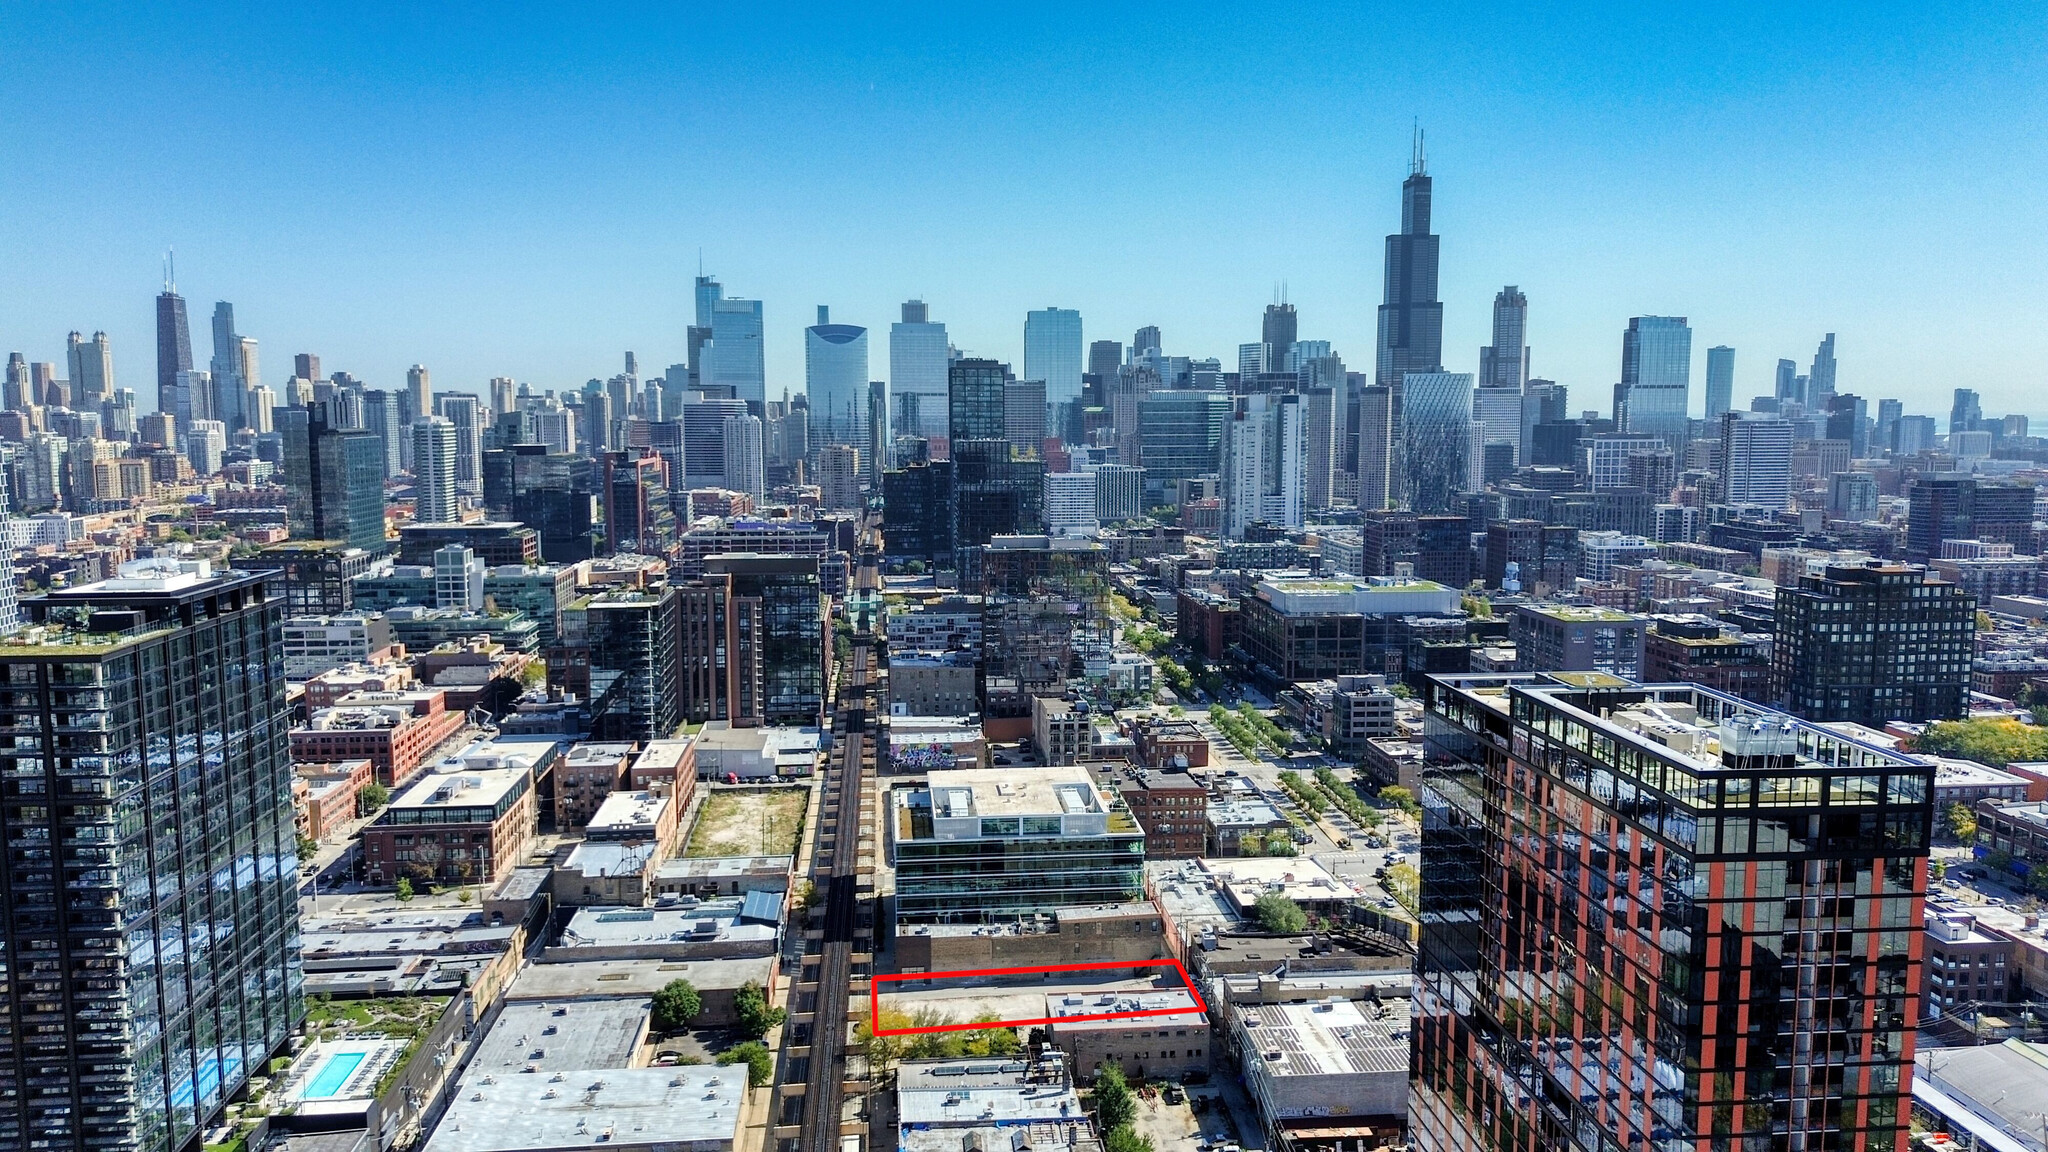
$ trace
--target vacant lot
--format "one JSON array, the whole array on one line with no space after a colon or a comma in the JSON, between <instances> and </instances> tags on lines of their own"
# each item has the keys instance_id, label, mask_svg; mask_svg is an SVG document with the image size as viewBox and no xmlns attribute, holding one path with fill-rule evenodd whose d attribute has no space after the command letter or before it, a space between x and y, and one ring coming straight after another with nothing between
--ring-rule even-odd
<instances>
[{"instance_id":1,"label":"vacant lot","mask_svg":"<svg viewBox=\"0 0 2048 1152\"><path fill-rule=\"evenodd\" d=\"M684 853L688 857L709 857L795 854L810 794L808 785L791 786L718 788L711 791L703 804Z\"/></svg>"}]
</instances>

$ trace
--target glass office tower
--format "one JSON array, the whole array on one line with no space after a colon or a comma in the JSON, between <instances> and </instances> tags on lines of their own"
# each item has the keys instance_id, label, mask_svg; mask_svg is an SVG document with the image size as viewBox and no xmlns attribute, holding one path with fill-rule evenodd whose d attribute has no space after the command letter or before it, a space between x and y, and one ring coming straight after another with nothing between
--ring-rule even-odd
<instances>
[{"instance_id":1,"label":"glass office tower","mask_svg":"<svg viewBox=\"0 0 2048 1152\"><path fill-rule=\"evenodd\" d=\"M0 874L0 1086L0 1149L160 1152L186 1148L303 1019L294 832L282 655L283 600L267 594L263 574L212 574L206 562L155 559L126 563L116 578L27 600L28 627L0 642L0 836L7 862Z\"/></svg>"},{"instance_id":2,"label":"glass office tower","mask_svg":"<svg viewBox=\"0 0 2048 1152\"><path fill-rule=\"evenodd\" d=\"M1621 381L1616 387L1615 419L1618 432L1661 435L1677 449L1685 438L1688 426L1691 332L1684 317L1634 316L1624 333Z\"/></svg>"},{"instance_id":3,"label":"glass office tower","mask_svg":"<svg viewBox=\"0 0 2048 1152\"><path fill-rule=\"evenodd\" d=\"M1421 936L1417 970L1411 1133L1419 1149L1689 1152L1902 1152L1907 1147L1912 1035L1917 1024L1921 974L1918 940L1926 882L1933 768L1697 685L1642 685L1595 674L1433 677L1427 683Z\"/></svg>"}]
</instances>

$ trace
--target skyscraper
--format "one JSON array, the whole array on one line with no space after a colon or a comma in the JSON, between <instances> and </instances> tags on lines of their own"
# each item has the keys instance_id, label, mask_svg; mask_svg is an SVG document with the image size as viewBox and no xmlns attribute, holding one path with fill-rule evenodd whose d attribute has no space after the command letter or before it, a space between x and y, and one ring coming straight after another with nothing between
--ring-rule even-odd
<instances>
[{"instance_id":1,"label":"skyscraper","mask_svg":"<svg viewBox=\"0 0 2048 1152\"><path fill-rule=\"evenodd\" d=\"M1133 360L1148 353L1159 354L1162 349L1160 329L1156 326L1145 326L1136 330L1132 340L1130 353Z\"/></svg>"},{"instance_id":2,"label":"skyscraper","mask_svg":"<svg viewBox=\"0 0 2048 1152\"><path fill-rule=\"evenodd\" d=\"M1123 354L1121 342L1112 340L1095 340L1090 343L1089 348L1087 373L1098 377L1106 382L1114 379L1122 363Z\"/></svg>"},{"instance_id":3,"label":"skyscraper","mask_svg":"<svg viewBox=\"0 0 2048 1152\"><path fill-rule=\"evenodd\" d=\"M1973 389L1955 388L1948 431L1952 435L1958 432L1977 430L1982 421L1981 405L1978 393Z\"/></svg>"},{"instance_id":4,"label":"skyscraper","mask_svg":"<svg viewBox=\"0 0 2048 1152\"><path fill-rule=\"evenodd\" d=\"M818 306L818 324L805 329L806 389L810 410L810 440L817 445L859 445L865 440L868 372L867 330L863 327L830 323L827 305Z\"/></svg>"},{"instance_id":5,"label":"skyscraper","mask_svg":"<svg viewBox=\"0 0 2048 1152\"><path fill-rule=\"evenodd\" d=\"M1836 391L1835 334L1829 332L1819 344L1810 369L1807 402L1812 407L1823 408Z\"/></svg>"},{"instance_id":6,"label":"skyscraper","mask_svg":"<svg viewBox=\"0 0 2048 1152\"><path fill-rule=\"evenodd\" d=\"M1684 317L1632 317L1623 337L1621 380L1615 391L1616 431L1661 435L1678 451L1687 433L1691 332Z\"/></svg>"},{"instance_id":7,"label":"skyscraper","mask_svg":"<svg viewBox=\"0 0 2048 1152\"><path fill-rule=\"evenodd\" d=\"M249 382L244 376L241 340L235 329L233 306L230 302L218 301L212 319L213 355L210 365L212 393L208 417L219 420L232 429L242 426L242 400Z\"/></svg>"},{"instance_id":8,"label":"skyscraper","mask_svg":"<svg viewBox=\"0 0 2048 1152\"><path fill-rule=\"evenodd\" d=\"M1297 309L1290 303L1280 302L1267 306L1262 318L1261 339L1267 348L1266 361L1268 371L1281 371L1289 362L1289 352L1298 340Z\"/></svg>"},{"instance_id":9,"label":"skyscraper","mask_svg":"<svg viewBox=\"0 0 2048 1152\"><path fill-rule=\"evenodd\" d=\"M1918 942L1932 811L1933 769L1905 756L1692 684L1574 686L1540 675L1431 677L1425 684L1424 822L1409 1136L1421 1151L1583 1152L1589 1149L1775 1149L1781 1152L1895 1152L1907 1145L1921 964Z\"/></svg>"},{"instance_id":10,"label":"skyscraper","mask_svg":"<svg viewBox=\"0 0 2048 1152\"><path fill-rule=\"evenodd\" d=\"M17 630L21 622L21 612L18 599L18 579L13 566L11 547L0 548L0 637ZM10 508L6 484L0 484L0 532L6 532Z\"/></svg>"},{"instance_id":11,"label":"skyscraper","mask_svg":"<svg viewBox=\"0 0 2048 1152\"><path fill-rule=\"evenodd\" d=\"M11 642L0 656L8 726L18 732L1 761L11 797L46 799L0 806L0 836L9 856L8 896L0 917L15 1018L0 1042L0 1079L12 1096L0 1119L0 1146L84 1152L170 1152L191 1146L270 1057L282 1051L305 1012L298 949L297 871L282 657L283 599L270 595L263 574L214 574L206 560L147 559L123 564L115 578L50 593L22 605L43 631L33 643Z\"/></svg>"},{"instance_id":12,"label":"skyscraper","mask_svg":"<svg viewBox=\"0 0 2048 1152\"><path fill-rule=\"evenodd\" d=\"M1083 337L1081 315L1075 310L1049 307L1027 313L1024 337L1024 379L1045 381L1047 402L1056 406L1079 399L1083 364Z\"/></svg>"},{"instance_id":13,"label":"skyscraper","mask_svg":"<svg viewBox=\"0 0 2048 1152\"><path fill-rule=\"evenodd\" d=\"M156 328L158 407L160 411L172 411L173 405L165 400L176 392L178 373L193 369L192 351L185 299L176 292L167 270L164 290L156 299Z\"/></svg>"},{"instance_id":14,"label":"skyscraper","mask_svg":"<svg viewBox=\"0 0 2048 1152\"><path fill-rule=\"evenodd\" d=\"M415 523L451 523L460 520L460 505L458 495L458 437L454 424L444 417L430 415L415 421L410 430L413 447L413 466L415 497Z\"/></svg>"},{"instance_id":15,"label":"skyscraper","mask_svg":"<svg viewBox=\"0 0 2048 1152\"><path fill-rule=\"evenodd\" d=\"M899 409L889 414L895 434L935 439L948 436L950 421L947 411L949 384L948 372L950 346L944 324L929 321L928 305L918 299L903 304L901 321L892 325L890 343L890 376L887 384L892 404L916 408L915 424L897 419Z\"/></svg>"},{"instance_id":16,"label":"skyscraper","mask_svg":"<svg viewBox=\"0 0 2048 1152\"><path fill-rule=\"evenodd\" d=\"M1264 393L1234 397L1224 441L1224 507L1226 535L1241 539L1247 527L1258 522L1294 529L1306 523L1307 410L1300 395L1292 393Z\"/></svg>"},{"instance_id":17,"label":"skyscraper","mask_svg":"<svg viewBox=\"0 0 2048 1152\"><path fill-rule=\"evenodd\" d=\"M377 554L386 548L383 483L386 476L384 444L374 433L331 427L325 406L315 404L280 409L278 414L283 443L289 535L298 540L329 541Z\"/></svg>"},{"instance_id":18,"label":"skyscraper","mask_svg":"<svg viewBox=\"0 0 2048 1152\"><path fill-rule=\"evenodd\" d=\"M430 371L422 365L415 364L407 371L407 389L404 394L406 407L401 410L402 423L409 424L433 414Z\"/></svg>"},{"instance_id":19,"label":"skyscraper","mask_svg":"<svg viewBox=\"0 0 2048 1152\"><path fill-rule=\"evenodd\" d=\"M1482 347L1477 385L1481 388L1511 386L1519 389L1527 381L1529 370L1529 350L1526 343L1527 298L1516 286L1508 285L1495 295L1492 316L1492 344Z\"/></svg>"},{"instance_id":20,"label":"skyscraper","mask_svg":"<svg viewBox=\"0 0 2048 1152\"><path fill-rule=\"evenodd\" d=\"M1705 397L1705 417L1710 422L1718 421L1732 406L1735 349L1728 346L1715 346L1707 351Z\"/></svg>"},{"instance_id":21,"label":"skyscraper","mask_svg":"<svg viewBox=\"0 0 2048 1152\"><path fill-rule=\"evenodd\" d=\"M105 332L95 332L89 342L73 331L67 339L67 356L75 408L81 411L97 412L113 393L113 368L109 341Z\"/></svg>"},{"instance_id":22,"label":"skyscraper","mask_svg":"<svg viewBox=\"0 0 2048 1152\"><path fill-rule=\"evenodd\" d=\"M1005 397L1005 367L998 361L981 358L963 358L950 364L947 408L949 413L948 437L952 440L1000 440L1006 438Z\"/></svg>"},{"instance_id":23,"label":"skyscraper","mask_svg":"<svg viewBox=\"0 0 2048 1152\"><path fill-rule=\"evenodd\" d=\"M701 269L693 285L694 323L687 327L687 390L699 390L703 382L703 361L705 349L712 339L712 307L714 302L722 297L722 285L712 277L703 274Z\"/></svg>"},{"instance_id":24,"label":"skyscraper","mask_svg":"<svg viewBox=\"0 0 2048 1152\"><path fill-rule=\"evenodd\" d=\"M1469 439L1469 464L1466 482L1466 491L1477 492L1484 490L1484 456L1487 445L1506 445L1511 449L1513 463L1519 464L1522 426L1523 394L1521 385L1481 385L1472 390L1471 429Z\"/></svg>"},{"instance_id":25,"label":"skyscraper","mask_svg":"<svg viewBox=\"0 0 2048 1152\"><path fill-rule=\"evenodd\" d=\"M323 380L320 357L316 354L310 353L299 353L294 355L294 374L296 378L314 381Z\"/></svg>"},{"instance_id":26,"label":"skyscraper","mask_svg":"<svg viewBox=\"0 0 2048 1152\"><path fill-rule=\"evenodd\" d=\"M387 478L403 470L403 461L407 453L400 448L405 436L400 417L400 401L398 395L384 390L367 390L362 393L361 408L364 428L376 437L379 443L383 477Z\"/></svg>"},{"instance_id":27,"label":"skyscraper","mask_svg":"<svg viewBox=\"0 0 2048 1152\"><path fill-rule=\"evenodd\" d=\"M704 385L721 390L730 389L730 394L758 409L764 408L766 399L762 301L722 297L712 302L711 339L702 373Z\"/></svg>"},{"instance_id":28,"label":"skyscraper","mask_svg":"<svg viewBox=\"0 0 2048 1152\"><path fill-rule=\"evenodd\" d=\"M1403 183L1401 231L1386 237L1383 298L1379 311L1374 384L1387 389L1381 396L1387 404L1385 420L1362 419L1358 464L1361 506L1370 498L1392 505L1404 499L1406 445L1402 442L1404 377L1409 373L1442 373L1442 306L1438 299L1439 237L1431 232L1432 179L1427 173L1422 133L1417 129L1408 177ZM1462 471L1465 454L1459 453L1454 465Z\"/></svg>"},{"instance_id":29,"label":"skyscraper","mask_svg":"<svg viewBox=\"0 0 2048 1152\"><path fill-rule=\"evenodd\" d=\"M871 491L879 491L889 460L889 444L887 386L885 381L876 380L868 382L866 415L867 423L868 480Z\"/></svg>"},{"instance_id":30,"label":"skyscraper","mask_svg":"<svg viewBox=\"0 0 2048 1152\"><path fill-rule=\"evenodd\" d=\"M1402 380L1402 440L1406 446L1403 486L1410 509L1419 514L1448 514L1461 507L1457 497L1466 491L1472 451L1473 374L1468 373L1408 372Z\"/></svg>"},{"instance_id":31,"label":"skyscraper","mask_svg":"<svg viewBox=\"0 0 2048 1152\"><path fill-rule=\"evenodd\" d=\"M1776 364L1775 373L1774 395L1781 401L1791 401L1803 404L1806 399L1794 361L1787 359L1779 359Z\"/></svg>"}]
</instances>

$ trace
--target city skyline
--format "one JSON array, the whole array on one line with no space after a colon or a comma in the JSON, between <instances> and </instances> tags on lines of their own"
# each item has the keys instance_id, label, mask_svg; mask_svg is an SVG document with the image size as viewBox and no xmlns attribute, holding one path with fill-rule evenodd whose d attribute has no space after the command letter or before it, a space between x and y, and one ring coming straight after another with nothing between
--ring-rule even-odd
<instances>
[{"instance_id":1,"label":"city skyline","mask_svg":"<svg viewBox=\"0 0 2048 1152\"><path fill-rule=\"evenodd\" d=\"M1081 312L1088 337L1160 325L1170 353L1222 357L1252 338L1272 281L1287 280L1304 339L1329 339L1352 366L1367 362L1378 298L1377 239L1395 230L1393 206L1374 190L1398 179L1412 117L1429 129L1443 255L1445 369L1471 372L1488 335L1487 300L1505 282L1528 293L1535 373L1591 396L1613 385L1612 340L1631 315L1688 315L1703 345L1738 348L1735 405L1770 391L1767 367L1788 354L1803 364L1820 332L1841 333L1844 389L1936 412L1950 377L2013 380L1985 397L1993 411L2028 406L2025 269L2039 243L2014 192L2037 183L2038 157L1995 140L1986 116L2033 91L1985 44L2038 45L2040 29L1931 24L1903 67L1885 51L1891 34L1814 15L1690 24L1701 57L1587 90L1536 71L1583 44L1592 22L1536 22L1515 69L1461 68L1481 86L1454 99L1402 69L1352 94L1332 80L1289 79L1304 115L1281 130L1230 101L1238 80L1198 89L1147 70L1117 128L1188 153L1253 148L1225 181L1073 181L1101 128L1074 130L1058 147L1036 116L1050 99L1007 79L979 95L934 49L999 41L1004 56L1046 48L1045 30L937 22L893 71L889 19L866 21L832 44L792 20L776 50L739 65L716 59L719 44L761 31L713 22L688 54L715 68L696 89L743 82L745 93L693 111L662 95L615 125L600 119L648 93L607 69L615 50L584 39L557 46L544 29L461 29L475 44L441 45L438 25L342 27L280 14L250 22L244 49L349 73L349 103L309 94L300 79L277 101L269 68L193 75L161 65L200 22L23 16L23 98L0 140L51 178L9 188L0 245L31 273L0 289L8 347L51 361L68 330L110 332L120 381L149 406L150 305L162 250L180 248L187 300L234 300L240 328L282 356L308 349L376 386L394 387L407 364L428 363L447 387L481 393L498 374L560 389L601 374L630 346L650 365L685 361L689 270L698 260L764 309L768 393L803 387L802 329L820 302L846 323L878 329L913 295L931 302L962 351L1022 364L1023 313L1052 299ZM247 160L202 185L141 179L172 142L138 143L170 99L178 132L211 133L240 111L253 158L283 143L319 148L335 182L235 181ZM628 156L725 160L799 115L813 116L779 163L803 163L809 179L792 182L752 150L737 164L652 165L568 202L530 154L535 133L562 137L573 161L599 142ZM1380 55L1429 50L1438 64L1496 62L1507 46L1449 16L1380 46L1340 20L1326 50L1352 53L1366 76ZM1113 98L1086 50L1060 47L1024 74L1033 88L1064 87L1062 122ZM1753 44L1822 37L1836 47L1832 86L1741 62ZM80 36L100 38L104 76L89 94L37 79ZM936 138L957 154L1040 176L1002 195L968 186L927 147ZM39 164L90 121L107 142L94 165ZM499 108L487 113L424 62L444 47ZM1266 149L1295 156L1312 144L1325 181L1259 172ZM1196 17L1170 52L1199 54L1224 43L1225 29ZM1252 61L1297 53L1284 22L1243 46ZM614 37L659 50L680 33L624 18ZM1660 31L1624 18L1600 52L1625 53ZM558 80L513 79L542 50L567 53ZM1494 135L1531 132L1529 149L1494 148ZM1973 195L1955 201L1954 171L1976 173ZM1832 277L1785 277L1792 267L1834 267ZM1886 203L1861 186L1882 170Z\"/></svg>"}]
</instances>

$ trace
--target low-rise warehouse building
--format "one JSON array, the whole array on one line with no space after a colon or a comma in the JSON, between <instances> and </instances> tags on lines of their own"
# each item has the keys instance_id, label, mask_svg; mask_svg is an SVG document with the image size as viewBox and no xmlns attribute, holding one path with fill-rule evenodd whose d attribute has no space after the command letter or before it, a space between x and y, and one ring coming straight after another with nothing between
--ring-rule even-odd
<instances>
[{"instance_id":1,"label":"low-rise warehouse building","mask_svg":"<svg viewBox=\"0 0 2048 1152\"><path fill-rule=\"evenodd\" d=\"M1076 992L1047 994L1045 1016L1054 1022L1046 1026L1052 1043L1068 1056L1079 1080L1093 1080L1105 1063L1116 1062L1132 1081L1208 1073L1210 1023L1186 988L1155 991L1119 991L1090 995ZM1114 1019L1066 1019L1117 1012L1159 1011L1167 1009L1186 1009L1166 1015L1130 1016Z\"/></svg>"},{"instance_id":2,"label":"low-rise warehouse building","mask_svg":"<svg viewBox=\"0 0 2048 1152\"><path fill-rule=\"evenodd\" d=\"M496 884L519 862L538 825L532 772L525 765L473 770L459 760L445 763L406 790L361 834L366 880L372 885L395 884L401 877L417 884Z\"/></svg>"},{"instance_id":3,"label":"low-rise warehouse building","mask_svg":"<svg viewBox=\"0 0 2048 1152\"><path fill-rule=\"evenodd\" d=\"M1387 977L1329 976L1291 981L1252 976L1226 978L1219 985L1230 1035L1247 1090L1258 1108L1270 1142L1277 1146L1325 1152L1362 1152L1403 1141L1406 1132L1410 1022L1408 974Z\"/></svg>"}]
</instances>

